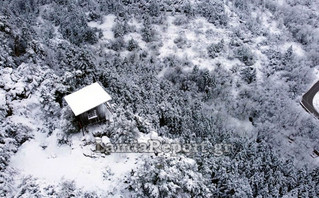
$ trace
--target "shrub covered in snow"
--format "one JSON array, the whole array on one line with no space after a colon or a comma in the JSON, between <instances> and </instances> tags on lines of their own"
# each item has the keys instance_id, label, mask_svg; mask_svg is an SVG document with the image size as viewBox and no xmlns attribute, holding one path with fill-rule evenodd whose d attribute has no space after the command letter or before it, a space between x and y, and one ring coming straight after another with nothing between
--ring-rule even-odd
<instances>
[{"instance_id":1,"label":"shrub covered in snow","mask_svg":"<svg viewBox=\"0 0 319 198\"><path fill-rule=\"evenodd\" d=\"M235 59L236 58L237 58L246 65L249 66L253 65L254 63L255 65L256 58L252 51L247 47L245 46L241 46L237 48L236 48L234 52Z\"/></svg>"},{"instance_id":2,"label":"shrub covered in snow","mask_svg":"<svg viewBox=\"0 0 319 198\"><path fill-rule=\"evenodd\" d=\"M224 48L224 40L222 40L216 44L211 44L207 49L207 50L209 57L214 58L216 58L219 54Z\"/></svg>"},{"instance_id":3,"label":"shrub covered in snow","mask_svg":"<svg viewBox=\"0 0 319 198\"><path fill-rule=\"evenodd\" d=\"M130 178L128 182L128 188L135 196L140 197L150 197L154 198L163 197L191 197L210 196L209 190L207 188L204 184L204 180L201 179L202 175L198 172L198 168L193 160L182 157L168 157L160 156L153 159L148 159L144 164L144 165L135 171L132 171Z\"/></svg>"}]
</instances>

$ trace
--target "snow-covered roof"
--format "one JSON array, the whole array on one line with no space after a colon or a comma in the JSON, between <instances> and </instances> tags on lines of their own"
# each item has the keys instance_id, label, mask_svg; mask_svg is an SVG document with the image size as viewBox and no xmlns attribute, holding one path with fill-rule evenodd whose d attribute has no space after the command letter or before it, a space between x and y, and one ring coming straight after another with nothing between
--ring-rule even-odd
<instances>
[{"instance_id":1,"label":"snow-covered roof","mask_svg":"<svg viewBox=\"0 0 319 198\"><path fill-rule=\"evenodd\" d=\"M75 115L76 116L85 112L97 106L110 100L111 100L111 96L101 87L99 83L94 83L92 84L87 86L75 92L64 97L64 98L72 110Z\"/></svg>"}]
</instances>

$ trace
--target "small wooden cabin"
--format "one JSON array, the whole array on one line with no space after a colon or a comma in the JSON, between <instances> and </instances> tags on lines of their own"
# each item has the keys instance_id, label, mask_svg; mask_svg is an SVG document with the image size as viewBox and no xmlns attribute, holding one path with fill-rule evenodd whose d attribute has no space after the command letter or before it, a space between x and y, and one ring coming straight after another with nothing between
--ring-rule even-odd
<instances>
[{"instance_id":1,"label":"small wooden cabin","mask_svg":"<svg viewBox=\"0 0 319 198\"><path fill-rule=\"evenodd\" d=\"M110 121L112 115L111 110L109 103L111 97L103 88L99 83L94 83L87 86L75 92L64 97L65 100L70 107L77 119L79 123L81 128L86 125L104 121Z\"/></svg>"}]
</instances>

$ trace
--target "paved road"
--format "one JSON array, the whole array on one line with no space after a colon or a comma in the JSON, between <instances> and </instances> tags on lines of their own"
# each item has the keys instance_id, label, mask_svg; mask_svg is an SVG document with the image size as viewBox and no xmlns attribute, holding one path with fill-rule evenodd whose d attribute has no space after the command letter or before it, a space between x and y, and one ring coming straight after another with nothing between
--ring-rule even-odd
<instances>
[{"instance_id":1,"label":"paved road","mask_svg":"<svg viewBox=\"0 0 319 198\"><path fill-rule=\"evenodd\" d=\"M314 97L317 93L319 90L319 81L318 81L303 95L301 100L300 103L304 109L310 113L314 114L316 118L317 117L319 120L319 114L318 112L313 105L313 101Z\"/></svg>"}]
</instances>

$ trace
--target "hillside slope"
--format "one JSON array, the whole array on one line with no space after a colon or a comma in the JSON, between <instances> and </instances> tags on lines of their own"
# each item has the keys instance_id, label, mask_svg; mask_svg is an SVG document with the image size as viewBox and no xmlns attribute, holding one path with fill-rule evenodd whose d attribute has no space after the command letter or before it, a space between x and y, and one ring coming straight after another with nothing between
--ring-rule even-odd
<instances>
[{"instance_id":1,"label":"hillside slope","mask_svg":"<svg viewBox=\"0 0 319 198\"><path fill-rule=\"evenodd\" d=\"M299 105L300 96L317 80L319 63L318 2L314 1L280 0L246 1L232 0L174 1L138 1L128 0L103 2L94 0L86 1L32 1L15 0L0 2L0 150L0 196L7 197L126 197L318 197L319 158L309 156L319 144L319 123ZM113 123L88 127L88 132L84 137L74 121L74 117L62 97L98 80L113 98L115 112ZM160 153L112 153L108 155L94 153L95 137L107 136L114 143L145 141L152 139L182 144L206 142L210 150L220 143L230 145L232 150L221 155L202 152Z\"/></svg>"}]
</instances>

